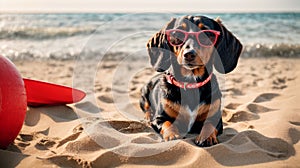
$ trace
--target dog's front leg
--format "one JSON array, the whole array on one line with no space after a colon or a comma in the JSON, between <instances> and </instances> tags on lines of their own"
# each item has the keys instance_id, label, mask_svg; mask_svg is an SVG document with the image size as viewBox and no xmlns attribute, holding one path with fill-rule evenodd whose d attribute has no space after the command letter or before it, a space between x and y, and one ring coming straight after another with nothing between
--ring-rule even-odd
<instances>
[{"instance_id":1,"label":"dog's front leg","mask_svg":"<svg viewBox=\"0 0 300 168\"><path fill-rule=\"evenodd\" d=\"M214 145L218 143L217 137L218 133L218 130L223 130L221 129L223 128L217 129L217 128L219 124L222 128L222 123L220 108L220 103L221 103L220 99L216 99L212 104L208 104L204 105L199 108L198 114L203 114L197 119L200 121L204 123L204 124L199 135L197 136L195 140L195 144L201 147L206 147ZM221 133L223 131L219 132Z\"/></svg>"},{"instance_id":2,"label":"dog's front leg","mask_svg":"<svg viewBox=\"0 0 300 168\"><path fill-rule=\"evenodd\" d=\"M197 146L204 147L212 146L213 145L218 144L217 136L218 132L216 128L210 123L206 123L202 128L202 129L199 135L196 137L195 142Z\"/></svg>"},{"instance_id":3,"label":"dog's front leg","mask_svg":"<svg viewBox=\"0 0 300 168\"><path fill-rule=\"evenodd\" d=\"M160 132L160 133L165 141L168 141L178 139L180 136L179 132L176 126L174 126L170 121L166 121L162 124L162 128Z\"/></svg>"}]
</instances>

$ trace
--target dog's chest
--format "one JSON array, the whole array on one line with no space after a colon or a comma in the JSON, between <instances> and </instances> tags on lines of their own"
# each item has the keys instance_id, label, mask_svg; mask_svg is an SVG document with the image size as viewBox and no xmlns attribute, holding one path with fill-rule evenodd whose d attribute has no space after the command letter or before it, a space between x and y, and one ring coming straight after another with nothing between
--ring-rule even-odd
<instances>
[{"instance_id":1,"label":"dog's chest","mask_svg":"<svg viewBox=\"0 0 300 168\"><path fill-rule=\"evenodd\" d=\"M179 117L178 119L182 118L180 117L185 118L183 119L188 121L185 123L189 124L187 126L189 132L194 123L198 115L202 115L200 114L199 113L200 105L194 109L189 108L191 107L186 106L182 107L183 109L183 110L179 112Z\"/></svg>"},{"instance_id":2,"label":"dog's chest","mask_svg":"<svg viewBox=\"0 0 300 168\"><path fill-rule=\"evenodd\" d=\"M193 108L187 105L184 105L176 103L170 103L169 101L168 106L172 106L174 111L176 111L176 117L174 116L176 125L177 124L179 124L179 127L187 132L190 131L190 130L194 124L197 118L197 117L201 117L205 112L204 107L207 105L203 104L199 105ZM167 113L170 111L166 111Z\"/></svg>"},{"instance_id":3,"label":"dog's chest","mask_svg":"<svg viewBox=\"0 0 300 168\"><path fill-rule=\"evenodd\" d=\"M209 96L208 95L204 90L203 92L203 88L200 89L186 90L175 88L170 89L168 93L172 93L170 94L166 94L169 95L165 98L169 101L165 101L166 105L172 108L173 109L169 111L176 111L176 119L175 120L179 123L181 128L184 128L184 130L190 131L190 130L194 124L198 116L199 118L204 114L205 114L207 110L206 105L207 107L206 100L206 96ZM168 115L171 116L175 117L174 115ZM169 112L168 110L167 113Z\"/></svg>"}]
</instances>

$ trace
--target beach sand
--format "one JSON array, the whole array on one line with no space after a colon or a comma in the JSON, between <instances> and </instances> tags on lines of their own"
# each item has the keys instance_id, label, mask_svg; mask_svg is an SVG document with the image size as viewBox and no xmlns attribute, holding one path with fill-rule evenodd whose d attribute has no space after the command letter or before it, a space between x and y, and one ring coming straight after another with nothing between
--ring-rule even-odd
<instances>
[{"instance_id":1,"label":"beach sand","mask_svg":"<svg viewBox=\"0 0 300 168\"><path fill-rule=\"evenodd\" d=\"M64 106L42 107L28 107L23 127L15 141L5 150L0 150L0 167L143 167L166 166L175 167L299 167L300 159L299 153L300 149L300 107L299 103L300 97L300 59L288 58L241 58L237 67L233 72L220 77L224 79L222 87L223 99L223 112L224 132L219 138L220 144L206 148L201 148L194 145L193 140L196 135L188 135L187 138L170 142L162 142L161 138L150 128L142 122L143 114L138 106L139 90L155 73L146 61L126 63L113 60L102 61L96 69L96 74L91 74L88 67L78 67L75 61L13 61L23 77L72 86L77 83L79 88L89 88L87 97L79 103ZM89 77L78 79L76 73L82 76L91 75L95 80L91 82Z\"/></svg>"}]
</instances>

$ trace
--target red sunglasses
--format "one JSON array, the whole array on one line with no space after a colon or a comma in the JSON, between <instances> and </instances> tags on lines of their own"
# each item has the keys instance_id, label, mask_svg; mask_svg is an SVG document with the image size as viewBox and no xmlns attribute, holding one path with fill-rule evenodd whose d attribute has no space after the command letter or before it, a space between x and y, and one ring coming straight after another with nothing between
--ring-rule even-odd
<instances>
[{"instance_id":1,"label":"red sunglasses","mask_svg":"<svg viewBox=\"0 0 300 168\"><path fill-rule=\"evenodd\" d=\"M189 35L194 35L196 38L199 45L203 47L211 47L215 45L220 34L220 32L219 31L211 30L204 30L197 32L187 32L183 30L177 29L169 29L171 30L166 30L167 39L172 46L182 46L186 41Z\"/></svg>"}]
</instances>

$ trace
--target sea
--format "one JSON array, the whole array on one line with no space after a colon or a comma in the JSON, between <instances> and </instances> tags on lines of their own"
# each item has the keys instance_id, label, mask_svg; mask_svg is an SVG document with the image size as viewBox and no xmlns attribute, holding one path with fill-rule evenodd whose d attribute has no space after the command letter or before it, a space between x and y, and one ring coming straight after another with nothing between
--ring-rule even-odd
<instances>
[{"instance_id":1,"label":"sea","mask_svg":"<svg viewBox=\"0 0 300 168\"><path fill-rule=\"evenodd\" d=\"M53 59L64 60L71 60L80 57L80 59L87 59L107 54L114 57L121 55L132 55L146 49L146 44L149 38L158 31L173 17L178 17L186 15L203 15L212 18L220 17L226 27L241 41L244 47L242 57L300 57L300 13L56 13L40 13L24 14L2 13L0 16L0 54L13 60Z\"/></svg>"}]
</instances>

